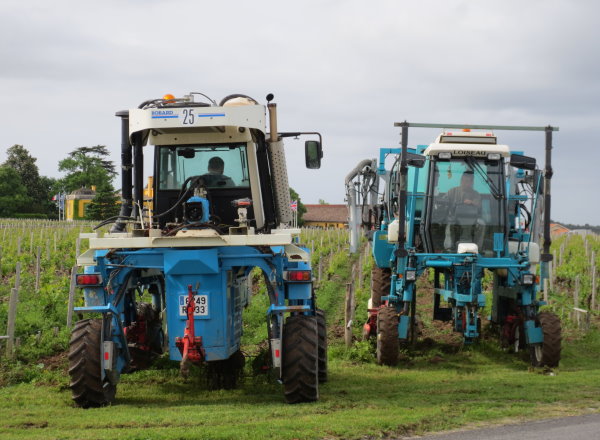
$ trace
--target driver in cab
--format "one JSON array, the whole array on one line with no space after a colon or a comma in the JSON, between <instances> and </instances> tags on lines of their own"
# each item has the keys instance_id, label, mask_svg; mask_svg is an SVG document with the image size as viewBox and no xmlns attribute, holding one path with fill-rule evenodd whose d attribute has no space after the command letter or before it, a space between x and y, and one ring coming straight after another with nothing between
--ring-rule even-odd
<instances>
[{"instance_id":1,"label":"driver in cab","mask_svg":"<svg viewBox=\"0 0 600 440\"><path fill-rule=\"evenodd\" d=\"M481 196L474 188L474 175L472 171L466 171L462 174L460 186L449 189L447 195L449 206L449 222L446 229L446 234L444 246L447 251L456 251L457 244L461 242L474 243L481 247L483 243L483 236L485 224L481 218Z\"/></svg>"},{"instance_id":2,"label":"driver in cab","mask_svg":"<svg viewBox=\"0 0 600 440\"><path fill-rule=\"evenodd\" d=\"M481 195L473 188L474 180L474 174L470 171L466 171L462 174L460 186L452 188L448 191L449 206L451 207L451 213L455 213L457 207L462 204L478 208L481 206Z\"/></svg>"},{"instance_id":3,"label":"driver in cab","mask_svg":"<svg viewBox=\"0 0 600 440\"><path fill-rule=\"evenodd\" d=\"M208 165L208 172L202 176L204 180L207 187L214 187L218 188L223 187L227 188L230 187L235 187L235 184L231 178L223 174L224 170L224 160L217 156L214 156L209 160Z\"/></svg>"}]
</instances>

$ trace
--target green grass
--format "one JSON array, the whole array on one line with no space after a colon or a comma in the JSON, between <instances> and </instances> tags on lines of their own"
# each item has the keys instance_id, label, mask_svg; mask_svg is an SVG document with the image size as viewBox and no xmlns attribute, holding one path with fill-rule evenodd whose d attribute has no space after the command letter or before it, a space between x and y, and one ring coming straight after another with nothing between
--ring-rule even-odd
<instances>
[{"instance_id":1,"label":"green grass","mask_svg":"<svg viewBox=\"0 0 600 440\"><path fill-rule=\"evenodd\" d=\"M330 381L321 387L321 401L311 404L285 405L280 386L264 377L248 376L240 388L232 391L210 391L205 388L198 374L185 381L179 377L176 366L140 372L125 376L119 385L116 405L106 408L87 410L75 408L71 402L66 377L53 373L44 374L34 383L24 383L0 389L0 439L163 439L230 438L234 439L355 438L371 435L375 438L436 431L493 421L539 418L600 410L600 369L596 356L600 349L600 334L596 331L584 338L566 345L561 369L553 377L528 368L519 356L503 353L492 341L451 354L445 354L443 348L412 352L409 362L394 368L333 358L330 363ZM334 345L332 352L341 352L342 348Z\"/></svg>"},{"instance_id":2,"label":"green grass","mask_svg":"<svg viewBox=\"0 0 600 440\"><path fill-rule=\"evenodd\" d=\"M177 364L162 360L152 369L122 376L115 405L91 410L77 409L71 401L65 358L43 359L48 353L63 350L69 336L62 331L57 339L43 333L41 341L26 340L16 362L0 361L0 439L264 439L288 439L395 438L403 435L439 431L461 427L600 411L600 331L595 330L584 337L571 327L565 329L561 367L554 375L545 375L543 371L529 369L522 356L503 352L495 339L486 339L474 346L461 348L451 344L447 329L438 330L431 341L403 351L400 366L392 368L375 365L371 342L357 342L348 350L340 339L346 283L351 277L351 267L357 258L348 258L343 251L332 253L323 269L323 279L317 292L318 305L327 311L330 340L330 381L322 386L320 401L310 404L286 405L280 385L265 375L253 376L248 362L248 375L239 389L228 391L208 391L197 368L188 380L180 378ZM244 313L244 352L257 355L266 334L265 311L269 301L258 278L252 303ZM354 335L359 338L366 313L372 259L363 260L363 289L357 289L357 306ZM429 300L420 309L426 326L431 325ZM421 279L420 290L430 285Z\"/></svg>"}]
</instances>

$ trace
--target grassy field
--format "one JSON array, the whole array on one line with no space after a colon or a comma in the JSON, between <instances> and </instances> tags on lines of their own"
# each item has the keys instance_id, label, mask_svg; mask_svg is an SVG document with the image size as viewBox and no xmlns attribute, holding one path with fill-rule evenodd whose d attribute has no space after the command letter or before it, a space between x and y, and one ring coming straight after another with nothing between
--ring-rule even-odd
<instances>
[{"instance_id":1,"label":"grassy field","mask_svg":"<svg viewBox=\"0 0 600 440\"><path fill-rule=\"evenodd\" d=\"M116 403L110 407L88 410L77 409L72 402L64 350L68 340L68 329L61 327L58 337L44 331L41 339L25 338L27 327L23 327L24 342L15 361L0 360L0 439L263 439L352 439L391 438L463 427L600 411L600 334L597 315L592 322L593 330L585 335L575 328L564 312L563 358L560 369L550 372L530 369L522 355L503 352L494 338L486 338L474 346L463 348L458 337L446 327L431 322L430 285L426 276L419 281L419 310L425 330L416 346L403 350L401 363L393 368L375 365L372 343L357 340L350 350L343 345L343 305L346 283L359 274L358 257L348 258L344 247L345 237L333 232L323 238L310 232L304 239L315 247L314 259L322 258L323 278L317 291L318 305L327 311L330 343L329 361L330 369L329 381L321 387L319 401L311 404L285 405L281 386L264 374L253 374L248 361L245 380L238 389L213 391L207 388L200 370L194 369L191 377L185 380L180 377L178 365L162 358L152 369L123 376L118 388ZM266 335L264 313L268 304L262 288L258 284L252 304L244 313L244 351L250 355L258 354ZM366 312L372 258L362 258L362 288L357 288L357 307L354 334L358 339ZM562 310L569 295L564 293L551 301ZM564 249L565 268L569 266L571 251ZM64 308L63 301L56 300L57 308ZM580 243L572 242L569 246L580 248ZM566 280L560 291L567 292ZM46 297L43 288L37 296Z\"/></svg>"},{"instance_id":2,"label":"grassy field","mask_svg":"<svg viewBox=\"0 0 600 440\"><path fill-rule=\"evenodd\" d=\"M489 341L455 353L444 353L448 347L442 345L411 353L410 360L395 368L381 367L374 364L350 360L360 354L358 348L347 354L347 360L336 356L331 362L330 381L322 386L320 401L313 404L285 405L279 385L260 376L248 376L239 389L230 391L208 391L198 375L185 381L179 377L177 366L134 373L125 377L119 386L117 403L111 407L89 410L76 409L71 402L66 378L58 370L41 376L36 383L25 383L0 389L0 439L168 439L227 438L235 439L354 438L391 438L405 434L416 434L498 421L510 421L600 411L600 368L597 355L600 351L600 334L594 331L583 339L566 344L562 368L552 376L529 370L519 356L504 353Z\"/></svg>"}]
</instances>

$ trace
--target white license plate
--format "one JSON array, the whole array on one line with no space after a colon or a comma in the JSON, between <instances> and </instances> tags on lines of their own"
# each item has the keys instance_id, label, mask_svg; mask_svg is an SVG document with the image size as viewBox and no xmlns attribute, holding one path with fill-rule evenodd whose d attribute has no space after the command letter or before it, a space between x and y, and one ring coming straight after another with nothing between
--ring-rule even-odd
<instances>
[{"instance_id":1,"label":"white license plate","mask_svg":"<svg viewBox=\"0 0 600 440\"><path fill-rule=\"evenodd\" d=\"M208 300L208 295L204 294L194 295L194 316L208 316L209 309ZM187 306L189 299L188 295L179 295L179 316L187 316Z\"/></svg>"}]
</instances>

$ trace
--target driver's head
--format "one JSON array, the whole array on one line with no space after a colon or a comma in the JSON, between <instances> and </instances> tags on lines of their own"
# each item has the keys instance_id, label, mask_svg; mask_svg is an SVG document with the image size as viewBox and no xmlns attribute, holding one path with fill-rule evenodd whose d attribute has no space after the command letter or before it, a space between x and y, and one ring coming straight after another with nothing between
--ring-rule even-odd
<instances>
[{"instance_id":1,"label":"driver's head","mask_svg":"<svg viewBox=\"0 0 600 440\"><path fill-rule=\"evenodd\" d=\"M210 159L208 163L208 169L209 173L214 174L223 174L224 168L224 161L219 157L215 156Z\"/></svg>"},{"instance_id":2,"label":"driver's head","mask_svg":"<svg viewBox=\"0 0 600 440\"><path fill-rule=\"evenodd\" d=\"M471 172L464 172L461 178L461 187L466 188L472 188L473 186L474 178L474 174Z\"/></svg>"}]
</instances>

